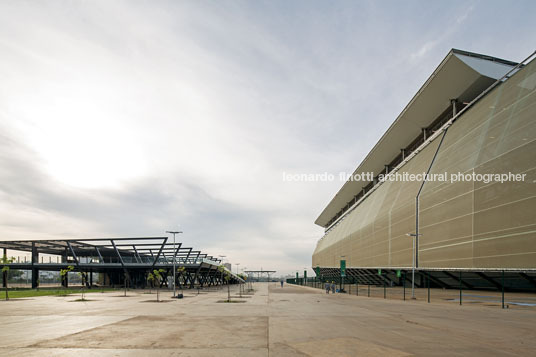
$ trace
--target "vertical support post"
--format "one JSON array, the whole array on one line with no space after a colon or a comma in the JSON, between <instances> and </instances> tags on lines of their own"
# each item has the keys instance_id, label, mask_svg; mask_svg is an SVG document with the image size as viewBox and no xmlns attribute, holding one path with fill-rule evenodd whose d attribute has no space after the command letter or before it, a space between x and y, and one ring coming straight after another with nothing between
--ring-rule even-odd
<instances>
[{"instance_id":1,"label":"vertical support post","mask_svg":"<svg viewBox=\"0 0 536 357\"><path fill-rule=\"evenodd\" d=\"M173 265L173 296L175 299L176 295L176 256L177 252L175 246L176 248L175 234L177 233L173 232L173 255L172 259Z\"/></svg>"},{"instance_id":2,"label":"vertical support post","mask_svg":"<svg viewBox=\"0 0 536 357\"><path fill-rule=\"evenodd\" d=\"M359 296L359 281L357 281L356 286L356 296Z\"/></svg>"},{"instance_id":3,"label":"vertical support post","mask_svg":"<svg viewBox=\"0 0 536 357\"><path fill-rule=\"evenodd\" d=\"M405 287L406 283L406 272L404 272L403 283L403 299L405 302L406 298L406 294L405 290L406 286Z\"/></svg>"},{"instance_id":4,"label":"vertical support post","mask_svg":"<svg viewBox=\"0 0 536 357\"><path fill-rule=\"evenodd\" d=\"M6 288L7 284L8 276L7 271L4 271L3 274L3 288ZM3 258L6 259L7 259L7 248L3 248Z\"/></svg>"},{"instance_id":5,"label":"vertical support post","mask_svg":"<svg viewBox=\"0 0 536 357\"><path fill-rule=\"evenodd\" d=\"M461 307L462 303L462 273L460 270L459 275L459 304Z\"/></svg>"},{"instance_id":6,"label":"vertical support post","mask_svg":"<svg viewBox=\"0 0 536 357\"><path fill-rule=\"evenodd\" d=\"M35 242L32 242L32 255L31 259L32 269L32 278L31 285L32 289L36 289L38 286L39 269L33 265L39 263L39 254L35 245Z\"/></svg>"},{"instance_id":7,"label":"vertical support post","mask_svg":"<svg viewBox=\"0 0 536 357\"><path fill-rule=\"evenodd\" d=\"M370 284L369 282L367 286L368 288L368 297L370 297Z\"/></svg>"},{"instance_id":8,"label":"vertical support post","mask_svg":"<svg viewBox=\"0 0 536 357\"><path fill-rule=\"evenodd\" d=\"M384 299L386 299L386 283L384 279L384 285L383 283L384 287Z\"/></svg>"},{"instance_id":9,"label":"vertical support post","mask_svg":"<svg viewBox=\"0 0 536 357\"><path fill-rule=\"evenodd\" d=\"M414 239L414 267L418 269L419 253L419 234L420 236L419 229L419 196L417 196L416 199L416 231Z\"/></svg>"},{"instance_id":10,"label":"vertical support post","mask_svg":"<svg viewBox=\"0 0 536 357\"><path fill-rule=\"evenodd\" d=\"M419 201L420 195L424 186L427 181L425 176L422 182L415 198L416 200L415 209L416 207L415 218L415 225L416 223L415 231L415 235L414 250L415 248L414 257L414 268L419 268L419 238L421 234L419 232ZM437 147L433 157L427 170L426 175L428 175L433 165L446 135L448 128L446 128L443 132L441 139ZM424 138L426 141L426 129L423 128ZM414 275L412 278L412 291L414 284ZM453 107L454 114L455 112L455 104ZM415 298L414 294L412 294L412 298Z\"/></svg>"},{"instance_id":11,"label":"vertical support post","mask_svg":"<svg viewBox=\"0 0 536 357\"><path fill-rule=\"evenodd\" d=\"M415 272L417 256L416 244L416 240L418 236L418 214L417 212L416 219L416 229L417 233L416 234L413 238L413 247L412 276L412 289L411 287L412 293L412 299L415 299ZM416 210L418 213L418 197L416 200Z\"/></svg>"},{"instance_id":12,"label":"vertical support post","mask_svg":"<svg viewBox=\"0 0 536 357\"><path fill-rule=\"evenodd\" d=\"M505 307L504 294L504 278L505 274L503 269L502 271L501 283L502 297L502 309L506 308Z\"/></svg>"},{"instance_id":13,"label":"vertical support post","mask_svg":"<svg viewBox=\"0 0 536 357\"><path fill-rule=\"evenodd\" d=\"M430 303L430 278L429 274L431 273L427 273L427 290L428 288L427 302Z\"/></svg>"},{"instance_id":14,"label":"vertical support post","mask_svg":"<svg viewBox=\"0 0 536 357\"><path fill-rule=\"evenodd\" d=\"M68 274L67 272L64 276L64 278L62 282L62 284L64 288L68 288L69 287L69 283Z\"/></svg>"}]
</instances>

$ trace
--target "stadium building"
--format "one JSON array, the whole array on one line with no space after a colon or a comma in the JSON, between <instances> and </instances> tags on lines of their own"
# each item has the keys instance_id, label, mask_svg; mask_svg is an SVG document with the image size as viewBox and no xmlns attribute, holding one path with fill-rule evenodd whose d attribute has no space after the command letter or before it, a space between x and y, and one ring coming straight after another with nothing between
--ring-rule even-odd
<instances>
[{"instance_id":1,"label":"stadium building","mask_svg":"<svg viewBox=\"0 0 536 357\"><path fill-rule=\"evenodd\" d=\"M536 290L536 62L530 57L520 64L484 55L452 49L354 172L354 176L346 182L316 220L316 224L325 228L325 234L318 242L312 258L312 266L321 278L340 278L342 260L346 262L345 279L366 284L381 284L400 285L411 279L410 270L416 268L415 284L423 286L425 279L437 287L457 287L461 284L470 289L494 289L504 287L505 275L509 290ZM372 173L372 180L368 179L366 173Z\"/></svg>"}]
</instances>

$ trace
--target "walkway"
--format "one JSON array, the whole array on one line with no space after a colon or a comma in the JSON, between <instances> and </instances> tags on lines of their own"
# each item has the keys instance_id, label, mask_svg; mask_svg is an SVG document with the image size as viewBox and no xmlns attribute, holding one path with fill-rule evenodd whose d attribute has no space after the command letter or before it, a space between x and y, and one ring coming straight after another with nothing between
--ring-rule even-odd
<instances>
[{"instance_id":1,"label":"walkway","mask_svg":"<svg viewBox=\"0 0 536 357\"><path fill-rule=\"evenodd\" d=\"M496 309L482 306L415 303L344 295L327 295L317 289L294 286L279 287L279 283L257 283L255 295L241 299L242 303L217 303L228 295L225 289L197 294L187 291L183 300L171 300L168 292L160 295L166 303L155 303L156 295L130 291L127 297L122 297L122 292L88 294L89 302L75 302L76 296L62 297L41 297L24 300L0 301L0 356L51 356L287 356L376 356L505 355L530 355L536 348L536 311L530 310Z\"/></svg>"}]
</instances>

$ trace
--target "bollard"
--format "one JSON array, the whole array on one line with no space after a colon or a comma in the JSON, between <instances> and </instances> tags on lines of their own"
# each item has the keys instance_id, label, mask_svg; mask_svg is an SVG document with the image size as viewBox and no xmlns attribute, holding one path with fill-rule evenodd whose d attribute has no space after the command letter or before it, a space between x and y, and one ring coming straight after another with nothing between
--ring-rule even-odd
<instances>
[{"instance_id":1,"label":"bollard","mask_svg":"<svg viewBox=\"0 0 536 357\"><path fill-rule=\"evenodd\" d=\"M427 279L427 287L428 289L427 302L430 303L430 276L428 272Z\"/></svg>"},{"instance_id":2,"label":"bollard","mask_svg":"<svg viewBox=\"0 0 536 357\"><path fill-rule=\"evenodd\" d=\"M461 307L462 303L462 273L460 270L459 275L459 304Z\"/></svg>"},{"instance_id":3,"label":"bollard","mask_svg":"<svg viewBox=\"0 0 536 357\"><path fill-rule=\"evenodd\" d=\"M404 271L403 286L403 298L404 302L406 300L405 287L405 280L406 280L405 276L405 272Z\"/></svg>"},{"instance_id":4,"label":"bollard","mask_svg":"<svg viewBox=\"0 0 536 357\"><path fill-rule=\"evenodd\" d=\"M502 280L501 284L502 296L502 309L506 308L505 307L504 296L504 269L502 272L502 277L501 281Z\"/></svg>"}]
</instances>

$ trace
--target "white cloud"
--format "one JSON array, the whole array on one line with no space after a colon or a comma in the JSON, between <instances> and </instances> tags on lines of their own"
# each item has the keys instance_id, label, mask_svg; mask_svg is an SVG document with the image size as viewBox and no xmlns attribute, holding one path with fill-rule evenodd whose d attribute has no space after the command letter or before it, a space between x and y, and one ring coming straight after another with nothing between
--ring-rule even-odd
<instances>
[{"instance_id":1,"label":"white cloud","mask_svg":"<svg viewBox=\"0 0 536 357\"><path fill-rule=\"evenodd\" d=\"M487 9L485 4L386 4L345 2L336 3L242 2L96 2L76 3L28 2L4 2L0 4L0 132L2 140L0 195L0 239L146 235L158 235L180 223L185 233L180 239L213 254L223 254L245 266L289 272L310 264L310 256L323 230L312 223L340 186L340 182L299 184L282 182L282 171L306 173L352 171L451 47L473 50L472 43L493 37L487 25L474 31L476 15ZM501 17L502 25L509 28L509 55L501 54L501 44L482 45L481 52L514 59L523 56L531 27ZM496 2L493 11L505 5Z\"/></svg>"}]
</instances>

